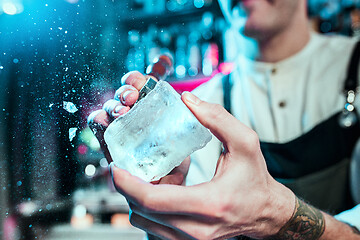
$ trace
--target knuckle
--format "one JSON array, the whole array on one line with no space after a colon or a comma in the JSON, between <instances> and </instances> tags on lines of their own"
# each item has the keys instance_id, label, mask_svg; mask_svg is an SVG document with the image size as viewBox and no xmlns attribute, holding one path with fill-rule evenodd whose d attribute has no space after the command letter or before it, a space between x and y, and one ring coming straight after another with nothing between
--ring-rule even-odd
<instances>
[{"instance_id":1,"label":"knuckle","mask_svg":"<svg viewBox=\"0 0 360 240\"><path fill-rule=\"evenodd\" d=\"M146 193L142 199L140 200L141 202L139 203L142 207L144 211L148 212L152 211L156 211L156 204L154 204L154 201L153 194L149 193Z\"/></svg>"},{"instance_id":2,"label":"knuckle","mask_svg":"<svg viewBox=\"0 0 360 240\"><path fill-rule=\"evenodd\" d=\"M213 107L213 115L214 113L216 117L220 117L219 116L221 117L224 113L224 108L219 104L214 104Z\"/></svg>"},{"instance_id":3,"label":"knuckle","mask_svg":"<svg viewBox=\"0 0 360 240\"><path fill-rule=\"evenodd\" d=\"M213 204L213 206L211 206L213 210L212 215L213 218L218 220L219 221L224 222L226 219L227 213L228 213L230 208L230 204L228 204L227 198L222 194L221 194L224 198L221 199L221 201L218 201Z\"/></svg>"},{"instance_id":4,"label":"knuckle","mask_svg":"<svg viewBox=\"0 0 360 240\"><path fill-rule=\"evenodd\" d=\"M256 154L260 148L260 142L258 137L255 131L252 130L251 129L244 140L245 142L243 145L243 149L245 149L247 153L252 154Z\"/></svg>"},{"instance_id":5,"label":"knuckle","mask_svg":"<svg viewBox=\"0 0 360 240\"><path fill-rule=\"evenodd\" d=\"M253 145L254 146L259 146L260 144L258 136L255 131L251 130L249 134L249 139L248 137L249 144Z\"/></svg>"}]
</instances>

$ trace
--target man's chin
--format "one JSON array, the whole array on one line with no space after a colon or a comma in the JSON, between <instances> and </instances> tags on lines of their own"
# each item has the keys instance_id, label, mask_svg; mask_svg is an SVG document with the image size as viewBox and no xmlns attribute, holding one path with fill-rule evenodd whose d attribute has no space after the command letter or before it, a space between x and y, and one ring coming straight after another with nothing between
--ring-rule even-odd
<instances>
[{"instance_id":1,"label":"man's chin","mask_svg":"<svg viewBox=\"0 0 360 240\"><path fill-rule=\"evenodd\" d=\"M252 38L256 40L261 36L261 34L259 30L254 28L245 26L245 27L241 29L241 34L242 34L247 37Z\"/></svg>"}]
</instances>

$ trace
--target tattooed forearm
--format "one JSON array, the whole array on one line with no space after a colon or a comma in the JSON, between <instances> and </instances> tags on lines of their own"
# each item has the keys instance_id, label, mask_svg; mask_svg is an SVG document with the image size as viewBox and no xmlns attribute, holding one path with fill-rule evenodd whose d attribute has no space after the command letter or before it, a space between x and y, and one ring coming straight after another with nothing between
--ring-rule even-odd
<instances>
[{"instance_id":1,"label":"tattooed forearm","mask_svg":"<svg viewBox=\"0 0 360 240\"><path fill-rule=\"evenodd\" d=\"M286 240L291 240L295 239L302 240L315 240L320 238L324 231L325 227L325 223L323 214L315 208L296 198L296 204L295 209L293 215L290 219L280 230L276 235L269 239Z\"/></svg>"}]
</instances>

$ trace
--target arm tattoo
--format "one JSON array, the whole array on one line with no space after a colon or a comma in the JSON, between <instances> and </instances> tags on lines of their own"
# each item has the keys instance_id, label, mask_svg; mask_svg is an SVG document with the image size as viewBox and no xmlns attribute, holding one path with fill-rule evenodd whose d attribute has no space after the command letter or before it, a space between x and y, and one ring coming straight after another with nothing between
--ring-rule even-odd
<instances>
[{"instance_id":1,"label":"arm tattoo","mask_svg":"<svg viewBox=\"0 0 360 240\"><path fill-rule=\"evenodd\" d=\"M300 240L316 240L320 238L323 233L325 229L325 222L323 214L317 209L296 198L296 204L295 209L293 215L290 219L280 230L276 235L271 237L270 239L283 240L291 240L295 239Z\"/></svg>"}]
</instances>

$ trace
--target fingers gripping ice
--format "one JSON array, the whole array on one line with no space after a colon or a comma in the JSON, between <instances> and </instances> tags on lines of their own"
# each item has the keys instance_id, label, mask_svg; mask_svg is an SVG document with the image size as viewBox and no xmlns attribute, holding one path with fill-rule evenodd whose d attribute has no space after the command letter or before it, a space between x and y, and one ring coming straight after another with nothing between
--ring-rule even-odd
<instances>
[{"instance_id":1,"label":"fingers gripping ice","mask_svg":"<svg viewBox=\"0 0 360 240\"><path fill-rule=\"evenodd\" d=\"M152 91L151 91L142 99L126 114L118 118L110 124L105 132L104 137L113 160L117 166L124 169L146 181L155 181L166 175L175 167L179 165L188 156L195 151L204 147L211 139L211 135L207 129L201 125L195 117L181 100L179 94L166 82L160 80Z\"/></svg>"}]
</instances>

